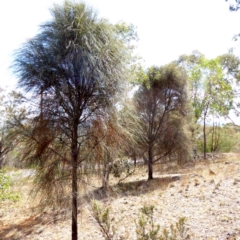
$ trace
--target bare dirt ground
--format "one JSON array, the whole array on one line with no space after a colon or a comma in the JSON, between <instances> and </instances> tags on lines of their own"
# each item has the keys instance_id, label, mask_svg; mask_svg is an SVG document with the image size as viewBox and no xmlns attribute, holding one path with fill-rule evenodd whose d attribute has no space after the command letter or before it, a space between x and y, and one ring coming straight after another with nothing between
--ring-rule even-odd
<instances>
[{"instance_id":1,"label":"bare dirt ground","mask_svg":"<svg viewBox=\"0 0 240 240\"><path fill-rule=\"evenodd\" d=\"M104 207L109 207L111 220L112 224L116 229L117 234L115 239L136 239L136 221L139 216L139 209L145 205L151 205L155 206L154 217L155 224L160 224L161 228L167 228L181 217L187 217L187 226L193 239L200 240L240 240L240 154L230 154L222 154L217 158L206 161L197 162L195 166L179 168L156 165L154 169L154 175L155 179L151 181L146 181L147 176L146 167L140 167L132 176L127 179L120 185L113 185L112 190L107 194L95 189L93 194ZM5 240L63 240L71 238L71 223L70 218L71 214L70 210L63 214L58 214L51 212L46 212L40 215L33 212L28 197L28 192L31 185L31 180L22 181L22 171L16 171L14 176L16 183L14 188L22 193L21 201L15 203L9 202L0 203L0 239ZM79 210L78 226L79 238L89 240L94 239L104 239L101 230L92 215L90 203L86 198L81 203ZM116 179L111 179L111 183L116 182Z\"/></svg>"}]
</instances>

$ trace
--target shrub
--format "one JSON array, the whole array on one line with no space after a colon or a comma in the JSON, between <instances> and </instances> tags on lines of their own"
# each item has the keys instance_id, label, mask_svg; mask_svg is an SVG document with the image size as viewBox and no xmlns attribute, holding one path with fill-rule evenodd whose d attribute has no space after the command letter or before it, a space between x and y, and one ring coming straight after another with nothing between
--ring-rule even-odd
<instances>
[{"instance_id":1,"label":"shrub","mask_svg":"<svg viewBox=\"0 0 240 240\"><path fill-rule=\"evenodd\" d=\"M93 200L92 203L92 210L93 216L97 222L100 227L100 228L102 232L105 237L106 240L112 240L115 234L115 230L114 226L111 226L111 224L109 214L109 208L103 209L102 207L97 201Z\"/></svg>"},{"instance_id":2,"label":"shrub","mask_svg":"<svg viewBox=\"0 0 240 240\"><path fill-rule=\"evenodd\" d=\"M170 226L170 230L164 229L160 233L160 225L155 225L153 217L154 210L154 206L145 206L139 210L143 213L140 216L136 225L137 240L186 240L191 239L189 234L188 233L189 230L185 227L186 219L185 217L181 217L175 225L171 224Z\"/></svg>"},{"instance_id":3,"label":"shrub","mask_svg":"<svg viewBox=\"0 0 240 240\"><path fill-rule=\"evenodd\" d=\"M137 239L140 240L148 240L150 239L154 240L158 238L160 227L160 225L156 225L154 224L153 215L154 207L152 206L144 206L144 207L140 209L141 213L137 222L136 223L136 229Z\"/></svg>"},{"instance_id":4,"label":"shrub","mask_svg":"<svg viewBox=\"0 0 240 240\"><path fill-rule=\"evenodd\" d=\"M169 230L163 229L160 233L160 225L156 225L153 218L154 210L154 206L150 205L151 206L145 206L140 209L140 214L138 220L135 222L136 226L136 230L137 240L190 240L191 238L188 228L186 228L186 218L184 217L179 218L175 225L171 224ZM117 233L115 227L111 225L109 214L109 208L103 209L97 201L92 201L92 208L93 216L97 222L106 240L113 240Z\"/></svg>"}]
</instances>

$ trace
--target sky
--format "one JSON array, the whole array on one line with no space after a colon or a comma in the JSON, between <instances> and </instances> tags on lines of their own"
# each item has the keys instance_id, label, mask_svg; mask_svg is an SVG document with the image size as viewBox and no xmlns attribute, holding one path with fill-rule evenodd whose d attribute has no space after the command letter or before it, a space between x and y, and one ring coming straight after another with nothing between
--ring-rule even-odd
<instances>
[{"instance_id":1,"label":"sky","mask_svg":"<svg viewBox=\"0 0 240 240\"><path fill-rule=\"evenodd\" d=\"M240 33L240 12L229 12L228 5L224 0L147 0L85 0L84 2L98 12L99 17L105 18L114 24L122 21L136 25L139 40L137 43L137 54L142 57L144 67L149 67L153 65L160 66L168 63L176 59L182 54L190 54L193 50L197 50L203 53L207 58L213 58L228 52L230 48L239 44L232 41L234 34ZM54 3L62 4L65 0L2 0L0 11L0 29L1 33L0 42L0 87L11 89L15 88L17 80L9 67L13 61L13 52L20 47L26 41L37 34L39 29L39 25L51 19L50 9ZM236 52L240 57L240 52L237 47Z\"/></svg>"}]
</instances>

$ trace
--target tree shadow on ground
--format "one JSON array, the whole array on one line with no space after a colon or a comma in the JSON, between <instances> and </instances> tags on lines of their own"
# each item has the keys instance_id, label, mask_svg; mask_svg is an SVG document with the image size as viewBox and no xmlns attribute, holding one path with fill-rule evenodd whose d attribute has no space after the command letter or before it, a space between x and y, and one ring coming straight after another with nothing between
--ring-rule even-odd
<instances>
[{"instance_id":1,"label":"tree shadow on ground","mask_svg":"<svg viewBox=\"0 0 240 240\"><path fill-rule=\"evenodd\" d=\"M165 177L161 177L155 178L149 181L145 180L143 180L121 183L111 186L110 187L106 189L102 188L98 188L87 194L84 198L90 199L101 200L108 199L106 198L112 197L116 198L120 197L133 196L140 196L140 195L152 192L157 189L160 189L165 190L171 182L176 182L174 181L180 180L180 176L167 176Z\"/></svg>"},{"instance_id":2,"label":"tree shadow on ground","mask_svg":"<svg viewBox=\"0 0 240 240\"><path fill-rule=\"evenodd\" d=\"M24 219L20 222L15 224L15 223L4 226L3 222L0 221L0 239L8 240L19 239L25 239L25 237L33 232L40 233L44 230L44 226L57 221L54 217L57 215L51 215L47 213L42 213L44 214L31 216L25 219ZM41 226L41 228L38 227Z\"/></svg>"},{"instance_id":3,"label":"tree shadow on ground","mask_svg":"<svg viewBox=\"0 0 240 240\"><path fill-rule=\"evenodd\" d=\"M0 232L0 239L10 240L15 239L20 239L24 237L22 236L26 236L33 232L35 228L35 226L42 223L38 217L34 216L30 216L29 218L25 219L21 222L17 224L13 224L5 226L2 224Z\"/></svg>"}]
</instances>

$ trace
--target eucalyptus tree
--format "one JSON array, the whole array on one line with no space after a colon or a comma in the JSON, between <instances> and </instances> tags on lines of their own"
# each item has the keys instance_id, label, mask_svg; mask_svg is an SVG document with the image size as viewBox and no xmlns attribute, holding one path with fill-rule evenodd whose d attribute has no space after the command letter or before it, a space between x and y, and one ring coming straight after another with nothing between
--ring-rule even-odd
<instances>
[{"instance_id":1,"label":"eucalyptus tree","mask_svg":"<svg viewBox=\"0 0 240 240\"><path fill-rule=\"evenodd\" d=\"M219 58L212 59L208 59L198 52L194 52L191 56L180 56L179 62L185 69L188 75L189 83L190 99L192 103L194 119L194 123L202 121L203 125L203 146L204 158L206 158L206 145L207 141L206 126L207 118L211 115L215 115L220 116L227 115L232 107L233 95L233 90L232 86L225 76L229 74L223 68Z\"/></svg>"},{"instance_id":2,"label":"eucalyptus tree","mask_svg":"<svg viewBox=\"0 0 240 240\"><path fill-rule=\"evenodd\" d=\"M232 109L236 117L240 117L240 103L239 99L240 95L240 58L231 53L227 53L222 55L218 57L219 62L223 69L225 81L232 86L233 93L232 106L231 111ZM229 119L234 126L240 127L240 125L236 123L228 113L224 116Z\"/></svg>"},{"instance_id":3,"label":"eucalyptus tree","mask_svg":"<svg viewBox=\"0 0 240 240\"><path fill-rule=\"evenodd\" d=\"M143 81L134 97L136 109L139 115L140 127L138 130L139 134L139 142L144 149L146 149L148 156L148 180L153 179L153 163L166 156L176 153L180 156L182 154L187 155L187 151L188 139L183 130L184 120L187 114L187 105L188 101L186 83L186 76L183 70L174 63L159 68L157 67L151 67L143 78Z\"/></svg>"},{"instance_id":4,"label":"eucalyptus tree","mask_svg":"<svg viewBox=\"0 0 240 240\"><path fill-rule=\"evenodd\" d=\"M50 202L54 200L61 202L65 194L63 185L71 181L72 221L72 239L77 239L78 235L77 229L78 197L78 180L81 180L80 168L86 159L86 152L85 147L92 138L88 136L89 130L99 115L107 108L111 107L117 94L122 88L127 77L130 55L129 40L126 36L132 36L132 28L126 28L126 25L112 25L107 20L98 18L96 13L84 4L66 2L62 6L56 5L51 9L52 20L40 26L40 32L33 38L27 41L16 53L13 66L18 78L19 87L23 88L30 95L30 100L36 107L32 114L31 121L25 132L26 146L23 158L33 163L37 168L38 183L45 196ZM67 168L70 172L66 173Z\"/></svg>"}]
</instances>

